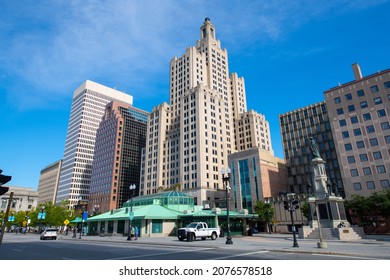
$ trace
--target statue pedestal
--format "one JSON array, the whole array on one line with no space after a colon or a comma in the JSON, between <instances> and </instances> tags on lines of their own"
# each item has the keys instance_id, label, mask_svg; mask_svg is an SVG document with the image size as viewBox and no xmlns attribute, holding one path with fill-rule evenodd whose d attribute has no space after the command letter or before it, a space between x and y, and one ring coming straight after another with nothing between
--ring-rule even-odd
<instances>
[{"instance_id":1,"label":"statue pedestal","mask_svg":"<svg viewBox=\"0 0 390 280\"><path fill-rule=\"evenodd\" d=\"M310 213L309 226L305 226L299 229L299 238L320 238L320 243L318 244L319 248L327 248L322 246L326 246L322 240L325 239L354 240L364 238L364 233L362 229L357 227L351 227L347 220L343 198L334 194L332 189L327 186L327 178L325 168L325 161L318 157L317 157L312 160L312 166L314 178L313 182L314 190L314 194L309 195L307 202L309 203Z\"/></svg>"}]
</instances>

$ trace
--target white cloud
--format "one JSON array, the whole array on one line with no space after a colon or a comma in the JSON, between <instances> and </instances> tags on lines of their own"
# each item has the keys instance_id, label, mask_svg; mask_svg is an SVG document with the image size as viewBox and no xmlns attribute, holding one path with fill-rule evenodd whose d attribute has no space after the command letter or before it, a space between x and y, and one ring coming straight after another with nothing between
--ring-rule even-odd
<instances>
[{"instance_id":1,"label":"white cloud","mask_svg":"<svg viewBox=\"0 0 390 280\"><path fill-rule=\"evenodd\" d=\"M352 9L362 9L385 1L373 1L369 4L362 0L348 1L328 1L319 5L317 1L304 0L300 1L161 1L128 1L124 0L110 1L88 0L90 1L65 1L59 4L55 1L40 1L40 9L28 2L23 2L18 5L5 7L7 12L5 32L0 38L8 42L0 59L0 76L10 81L13 77L20 83L8 85L8 91L18 88L17 92L12 92L12 96L21 96L17 103L32 106L29 90L22 90L21 83L26 82L30 88L37 90L33 98L37 103L51 96L68 96L85 78L112 82L106 86L117 86L119 90L130 91L141 96L154 95L169 95L165 92L156 92L152 84L157 83L163 89L162 83L168 84L168 70L169 60L174 56L181 56L187 47L194 44L199 35L199 29L205 17L210 17L217 29L217 35L225 46L229 45L229 51L240 52L255 43L281 39L292 30L314 19L326 17L328 13L338 12L342 13Z\"/></svg>"}]
</instances>

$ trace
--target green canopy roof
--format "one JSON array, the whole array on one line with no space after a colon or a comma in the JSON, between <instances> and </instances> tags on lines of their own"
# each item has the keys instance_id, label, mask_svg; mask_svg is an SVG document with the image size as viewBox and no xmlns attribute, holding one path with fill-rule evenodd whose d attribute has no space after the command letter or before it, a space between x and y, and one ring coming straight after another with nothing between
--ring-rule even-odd
<instances>
[{"instance_id":1,"label":"green canopy roof","mask_svg":"<svg viewBox=\"0 0 390 280\"><path fill-rule=\"evenodd\" d=\"M78 223L82 222L82 219L79 217L77 217L73 220L69 222L72 223Z\"/></svg>"},{"instance_id":2,"label":"green canopy roof","mask_svg":"<svg viewBox=\"0 0 390 280\"><path fill-rule=\"evenodd\" d=\"M149 204L151 205L135 206L133 207L134 219L177 219L178 215L182 214L182 213L172 210L166 208L160 205L156 204ZM88 218L88 222L100 221L109 220L128 220L130 212L130 207L124 207L119 209L108 212L92 217Z\"/></svg>"}]
</instances>

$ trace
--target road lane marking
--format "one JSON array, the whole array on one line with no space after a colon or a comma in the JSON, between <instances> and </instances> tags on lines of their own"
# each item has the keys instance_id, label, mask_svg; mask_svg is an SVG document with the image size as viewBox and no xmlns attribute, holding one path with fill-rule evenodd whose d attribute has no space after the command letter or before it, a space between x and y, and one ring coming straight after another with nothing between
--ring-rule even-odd
<instances>
[{"instance_id":1,"label":"road lane marking","mask_svg":"<svg viewBox=\"0 0 390 280\"><path fill-rule=\"evenodd\" d=\"M251 255L267 253L270 251L255 251L257 252L252 252L240 254L234 255L225 256L211 259L212 260L219 260L231 258L244 256Z\"/></svg>"},{"instance_id":2,"label":"road lane marking","mask_svg":"<svg viewBox=\"0 0 390 280\"><path fill-rule=\"evenodd\" d=\"M120 260L144 258L145 257L152 257L166 255L170 255L180 253L189 252L186 250L178 250L176 251L160 253L148 254L132 256L128 256L115 258L109 258L104 260ZM203 249L191 250L193 252L197 252L201 251L212 250L209 248L201 248Z\"/></svg>"}]
</instances>

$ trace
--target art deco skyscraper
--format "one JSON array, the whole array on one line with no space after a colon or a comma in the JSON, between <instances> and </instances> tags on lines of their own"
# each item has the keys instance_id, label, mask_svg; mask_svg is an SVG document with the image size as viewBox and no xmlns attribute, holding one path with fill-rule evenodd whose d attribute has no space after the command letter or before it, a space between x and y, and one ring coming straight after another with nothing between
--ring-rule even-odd
<instances>
[{"instance_id":1,"label":"art deco skyscraper","mask_svg":"<svg viewBox=\"0 0 390 280\"><path fill-rule=\"evenodd\" d=\"M56 201L57 203L63 200L70 200L70 208L78 203L79 199L88 200L89 195L90 181L92 170L92 165L95 143L96 132L102 119L106 106L110 101L115 100L121 101L132 105L133 97L127 94L91 81L87 80L78 88L74 92L65 146L64 155L61 171Z\"/></svg>"},{"instance_id":2,"label":"art deco skyscraper","mask_svg":"<svg viewBox=\"0 0 390 280\"><path fill-rule=\"evenodd\" d=\"M197 204L201 204L214 198L217 191L223 189L222 178L220 174L221 168L228 165L228 155L236 151L235 126L235 120L241 118L241 114L245 113L247 109L244 79L233 72L229 77L228 55L226 49L222 49L220 41L216 37L216 31L210 19L206 18L200 29L200 37L195 46L189 47L181 58L174 57L170 63L170 102L154 108L149 119L146 146L141 177L141 195L154 193L161 189L179 187L183 191L194 197Z\"/></svg>"}]
</instances>

